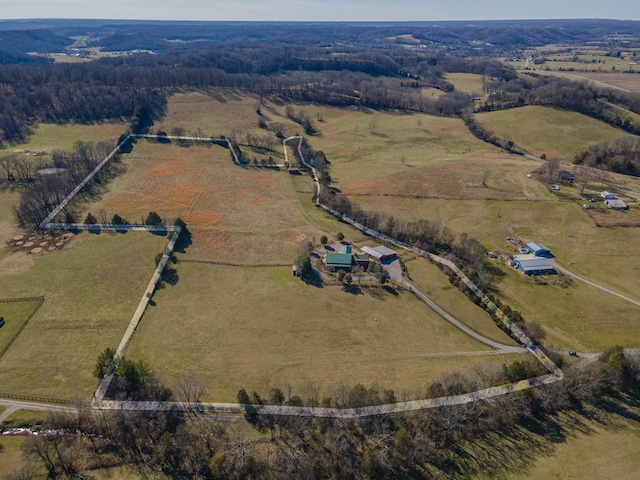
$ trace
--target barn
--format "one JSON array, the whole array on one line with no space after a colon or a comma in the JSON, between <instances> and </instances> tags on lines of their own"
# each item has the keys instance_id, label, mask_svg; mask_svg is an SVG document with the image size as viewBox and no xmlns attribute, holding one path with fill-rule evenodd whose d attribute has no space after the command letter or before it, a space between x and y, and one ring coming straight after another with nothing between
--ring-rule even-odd
<instances>
[{"instance_id":1,"label":"barn","mask_svg":"<svg viewBox=\"0 0 640 480\"><path fill-rule=\"evenodd\" d=\"M555 274L556 272L549 259L547 258L537 257L533 255L514 256L512 260L512 265L526 275L534 275L532 276Z\"/></svg>"},{"instance_id":2,"label":"barn","mask_svg":"<svg viewBox=\"0 0 640 480\"><path fill-rule=\"evenodd\" d=\"M389 260L394 260L397 256L397 252L389 248L383 246L371 247L366 246L362 247L362 251L377 259L381 261L381 262Z\"/></svg>"},{"instance_id":3,"label":"barn","mask_svg":"<svg viewBox=\"0 0 640 480\"><path fill-rule=\"evenodd\" d=\"M553 256L548 248L543 245L539 243L533 242L529 242L525 247L528 252L533 255L537 257L549 258L553 258Z\"/></svg>"}]
</instances>

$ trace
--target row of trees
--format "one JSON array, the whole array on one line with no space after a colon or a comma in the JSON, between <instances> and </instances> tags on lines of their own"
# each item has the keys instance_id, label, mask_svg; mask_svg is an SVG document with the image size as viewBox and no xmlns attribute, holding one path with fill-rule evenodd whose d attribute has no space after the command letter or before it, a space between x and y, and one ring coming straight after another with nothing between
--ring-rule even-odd
<instances>
[{"instance_id":1,"label":"row of trees","mask_svg":"<svg viewBox=\"0 0 640 480\"><path fill-rule=\"evenodd\" d=\"M22 190L18 205L14 207L14 212L21 227L37 227L55 207L59 205L63 200L115 147L114 142L105 142L93 143L77 142L72 152L57 152L53 154L53 161L55 166L62 170L56 174L38 176ZM92 179L80 193L79 197L92 195L97 187L107 178L118 170L118 160L116 155L108 166L96 175Z\"/></svg>"},{"instance_id":2,"label":"row of trees","mask_svg":"<svg viewBox=\"0 0 640 480\"><path fill-rule=\"evenodd\" d=\"M628 175L640 176L640 137L630 136L626 136L611 141L607 140L597 144L589 146L586 150L577 154L574 163L581 165L585 165Z\"/></svg>"}]
</instances>

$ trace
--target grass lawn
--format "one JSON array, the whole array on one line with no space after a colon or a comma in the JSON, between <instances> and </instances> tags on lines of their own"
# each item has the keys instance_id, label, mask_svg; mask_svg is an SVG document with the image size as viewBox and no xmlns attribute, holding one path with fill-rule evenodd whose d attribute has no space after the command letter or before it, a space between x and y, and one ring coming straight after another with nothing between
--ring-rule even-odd
<instances>
[{"instance_id":1,"label":"grass lawn","mask_svg":"<svg viewBox=\"0 0 640 480\"><path fill-rule=\"evenodd\" d=\"M448 277L433 264L427 260L407 252L402 252L400 256L408 270L411 282L419 289L443 308L460 320L465 323L484 336L507 345L518 345L505 333L499 329L486 311L472 303L469 298L449 282Z\"/></svg>"},{"instance_id":2,"label":"grass lawn","mask_svg":"<svg viewBox=\"0 0 640 480\"><path fill-rule=\"evenodd\" d=\"M92 374L96 356L107 346L117 346L153 272L155 255L165 248L167 241L165 237L139 232L125 234L79 235L62 251L44 256L16 253L0 260L0 290L5 297L31 296L45 296L45 302L0 361L0 384L5 393L31 395L71 399L78 395L85 397L90 395L97 383Z\"/></svg>"},{"instance_id":3,"label":"grass lawn","mask_svg":"<svg viewBox=\"0 0 640 480\"><path fill-rule=\"evenodd\" d=\"M518 146L537 156L546 153L547 158L555 157L570 163L578 152L584 150L589 146L605 140L612 140L629 134L621 130L610 126L602 122L581 114L540 106L527 106L507 110L477 114L476 119L486 127L493 131L501 138L512 140Z\"/></svg>"},{"instance_id":4,"label":"grass lawn","mask_svg":"<svg viewBox=\"0 0 640 480\"><path fill-rule=\"evenodd\" d=\"M4 302L0 301L0 317L5 318L5 324L0 330L0 351L4 348L24 323L28 316L33 312L40 302L36 301Z\"/></svg>"},{"instance_id":5,"label":"grass lawn","mask_svg":"<svg viewBox=\"0 0 640 480\"><path fill-rule=\"evenodd\" d=\"M9 474L22 468L26 463L23 457L21 449L22 446L27 437L21 436L2 436L0 439L0 478L9 478Z\"/></svg>"},{"instance_id":6,"label":"grass lawn","mask_svg":"<svg viewBox=\"0 0 640 480\"><path fill-rule=\"evenodd\" d=\"M380 288L364 289L357 294L347 293L340 287L329 286L322 288L307 285L292 276L289 268L240 268L183 263L178 263L179 283L155 293L154 300L158 304L147 311L127 353L130 358L147 360L170 385L175 385L183 372L194 371L207 383L209 400L233 402L240 387L265 393L271 387L293 386L294 390L305 381L314 381L325 390L337 382L351 380L369 385L375 382L400 392L404 389L420 388L443 372L463 368L482 360L501 361L500 357L465 356L469 353L491 350L470 338L442 319L416 298L404 291L390 293ZM461 356L445 356L457 352Z\"/></svg>"}]
</instances>

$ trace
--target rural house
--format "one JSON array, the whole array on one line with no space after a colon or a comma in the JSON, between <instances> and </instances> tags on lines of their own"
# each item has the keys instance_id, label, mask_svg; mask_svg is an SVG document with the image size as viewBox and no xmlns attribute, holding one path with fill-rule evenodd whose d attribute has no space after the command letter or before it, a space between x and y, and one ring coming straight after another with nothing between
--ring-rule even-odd
<instances>
[{"instance_id":1,"label":"rural house","mask_svg":"<svg viewBox=\"0 0 640 480\"><path fill-rule=\"evenodd\" d=\"M332 272L340 270L351 271L353 259L352 256L352 247L348 245L343 245L341 248L339 253L327 253L325 256L325 265L327 269Z\"/></svg>"}]
</instances>

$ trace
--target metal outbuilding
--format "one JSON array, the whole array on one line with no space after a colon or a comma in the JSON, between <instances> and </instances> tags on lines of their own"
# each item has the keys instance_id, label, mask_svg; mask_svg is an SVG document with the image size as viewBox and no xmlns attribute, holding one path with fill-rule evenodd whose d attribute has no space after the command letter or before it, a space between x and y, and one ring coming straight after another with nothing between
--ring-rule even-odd
<instances>
[{"instance_id":1,"label":"metal outbuilding","mask_svg":"<svg viewBox=\"0 0 640 480\"><path fill-rule=\"evenodd\" d=\"M526 275L543 275L554 274L556 273L555 269L548 258L537 257L532 255L525 255L521 256L515 256L512 260L512 265Z\"/></svg>"},{"instance_id":2,"label":"metal outbuilding","mask_svg":"<svg viewBox=\"0 0 640 480\"><path fill-rule=\"evenodd\" d=\"M398 253L393 250L383 246L372 247L364 246L361 250L366 253L367 253L373 257L383 261L391 259L395 259Z\"/></svg>"},{"instance_id":3,"label":"metal outbuilding","mask_svg":"<svg viewBox=\"0 0 640 480\"><path fill-rule=\"evenodd\" d=\"M529 253L537 257L552 258L553 256L548 248L543 245L539 243L533 242L529 242L525 247Z\"/></svg>"}]
</instances>

